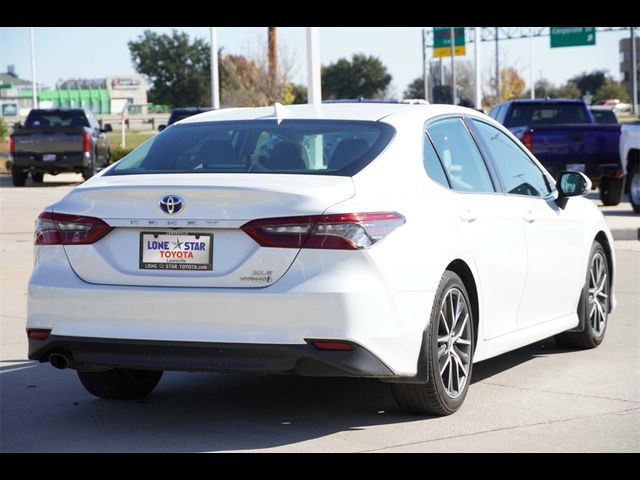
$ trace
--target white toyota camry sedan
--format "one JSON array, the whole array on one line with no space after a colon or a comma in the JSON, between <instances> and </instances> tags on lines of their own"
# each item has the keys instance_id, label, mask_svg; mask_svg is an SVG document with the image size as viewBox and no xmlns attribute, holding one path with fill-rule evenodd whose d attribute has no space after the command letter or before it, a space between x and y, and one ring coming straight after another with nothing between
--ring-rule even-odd
<instances>
[{"instance_id":1,"label":"white toyota camry sedan","mask_svg":"<svg viewBox=\"0 0 640 480\"><path fill-rule=\"evenodd\" d=\"M554 335L562 347L593 348L601 343L615 302L612 289L615 264L612 235L594 203L582 197L591 185L581 172L562 172L556 183L533 156L501 125L474 110L444 105L326 104L219 110L191 117L166 129L43 211L36 222L34 270L29 282L27 331L30 358L61 368L74 368L87 391L101 398L140 398L152 392L164 370L255 372L320 376L370 377L389 382L400 408L412 413L448 415L462 405L472 377L472 364Z\"/></svg>"}]
</instances>

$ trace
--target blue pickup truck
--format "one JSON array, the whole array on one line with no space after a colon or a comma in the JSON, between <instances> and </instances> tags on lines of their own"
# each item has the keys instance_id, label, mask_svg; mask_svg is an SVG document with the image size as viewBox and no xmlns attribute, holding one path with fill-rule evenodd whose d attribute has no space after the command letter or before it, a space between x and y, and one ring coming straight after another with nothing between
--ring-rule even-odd
<instances>
[{"instance_id":1,"label":"blue pickup truck","mask_svg":"<svg viewBox=\"0 0 640 480\"><path fill-rule=\"evenodd\" d=\"M581 171L591 179L594 187L599 189L601 202L606 205L617 205L621 201L624 183L624 173L620 166L618 146L620 134L620 125L612 124L597 124L585 102L581 100L567 99L542 99L528 100L518 99L497 104L488 114L509 129L541 162L554 177L563 170Z\"/></svg>"}]
</instances>

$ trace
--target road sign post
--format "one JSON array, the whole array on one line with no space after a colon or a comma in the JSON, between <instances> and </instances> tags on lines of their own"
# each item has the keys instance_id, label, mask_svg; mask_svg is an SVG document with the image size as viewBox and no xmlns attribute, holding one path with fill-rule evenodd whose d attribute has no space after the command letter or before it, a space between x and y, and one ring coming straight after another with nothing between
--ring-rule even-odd
<instances>
[{"instance_id":1,"label":"road sign post","mask_svg":"<svg viewBox=\"0 0 640 480\"><path fill-rule=\"evenodd\" d=\"M434 27L433 30L434 45L433 54L434 58L439 58L451 56L451 27ZM465 56L465 34L464 27L454 27L454 34L455 41L454 50L454 54L457 56Z\"/></svg>"},{"instance_id":2,"label":"road sign post","mask_svg":"<svg viewBox=\"0 0 640 480\"><path fill-rule=\"evenodd\" d=\"M553 48L577 46L596 45L596 34L595 27L550 27L550 47Z\"/></svg>"}]
</instances>

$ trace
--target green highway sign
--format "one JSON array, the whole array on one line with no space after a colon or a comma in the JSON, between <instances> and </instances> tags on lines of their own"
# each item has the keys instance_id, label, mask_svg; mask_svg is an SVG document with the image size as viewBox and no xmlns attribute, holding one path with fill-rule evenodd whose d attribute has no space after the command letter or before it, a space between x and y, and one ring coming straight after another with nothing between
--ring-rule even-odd
<instances>
[{"instance_id":1,"label":"green highway sign","mask_svg":"<svg viewBox=\"0 0 640 480\"><path fill-rule=\"evenodd\" d=\"M551 48L566 47L576 46L595 45L596 41L596 34L595 27L550 27L550 38Z\"/></svg>"},{"instance_id":2,"label":"green highway sign","mask_svg":"<svg viewBox=\"0 0 640 480\"><path fill-rule=\"evenodd\" d=\"M433 27L434 43L434 49L433 53L434 57L446 57L451 55L451 27ZM465 55L465 34L464 27L454 27L454 38L455 48L454 53L456 56L461 55Z\"/></svg>"},{"instance_id":3,"label":"green highway sign","mask_svg":"<svg viewBox=\"0 0 640 480\"><path fill-rule=\"evenodd\" d=\"M2 104L2 116L17 116L18 112L18 105L14 103L8 103L6 104Z\"/></svg>"},{"instance_id":4,"label":"green highway sign","mask_svg":"<svg viewBox=\"0 0 640 480\"><path fill-rule=\"evenodd\" d=\"M0 82L0 89L9 89L13 87L13 84L11 83L4 83Z\"/></svg>"}]
</instances>

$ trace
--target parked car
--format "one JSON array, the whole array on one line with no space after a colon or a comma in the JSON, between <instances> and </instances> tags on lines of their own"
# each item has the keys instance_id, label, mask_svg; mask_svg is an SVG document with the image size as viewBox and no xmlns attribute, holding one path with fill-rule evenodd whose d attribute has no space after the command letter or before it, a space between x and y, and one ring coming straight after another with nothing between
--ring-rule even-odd
<instances>
[{"instance_id":1,"label":"parked car","mask_svg":"<svg viewBox=\"0 0 640 480\"><path fill-rule=\"evenodd\" d=\"M102 129L92 112L82 109L32 109L28 115L23 126L18 124L9 138L9 152L11 159L11 171L14 186L24 186L30 172L34 183L42 182L45 173L53 175L63 172L81 173L85 180L91 177L101 169L108 165L110 153L106 133L113 130L109 123Z\"/></svg>"},{"instance_id":2,"label":"parked car","mask_svg":"<svg viewBox=\"0 0 640 480\"><path fill-rule=\"evenodd\" d=\"M488 114L511 130L539 160L554 177L564 170L575 170L584 172L591 180L593 188L599 188L601 201L606 205L618 205L622 199L624 183L624 171L620 168L618 146L621 126L597 124L585 102L581 100L567 99L546 99L526 100L520 99L499 103Z\"/></svg>"},{"instance_id":3,"label":"parked car","mask_svg":"<svg viewBox=\"0 0 640 480\"><path fill-rule=\"evenodd\" d=\"M412 413L447 415L461 407L472 379L473 364L553 335L562 347L593 348L601 343L614 305L615 252L610 231L595 203L582 197L591 183L582 172L562 172L556 183L529 151L502 125L472 109L443 105L364 104L333 104L231 109L189 118L163 131L41 213L35 229L35 264L29 283L27 325L30 359L75 369L86 390L101 398L139 398L151 393L165 370L204 370L376 378L389 383L400 408ZM325 139L330 139L333 148L323 149ZM263 153L262 144L274 145Z\"/></svg>"},{"instance_id":4,"label":"parked car","mask_svg":"<svg viewBox=\"0 0 640 480\"><path fill-rule=\"evenodd\" d=\"M620 140L620 157L622 168L627 174L627 185L631 206L636 213L640 213L640 121L623 125Z\"/></svg>"},{"instance_id":5,"label":"parked car","mask_svg":"<svg viewBox=\"0 0 640 480\"><path fill-rule=\"evenodd\" d=\"M618 118L614 110L612 110L606 107L595 107L590 107L590 111L594 119L595 123L600 124L619 124Z\"/></svg>"},{"instance_id":6,"label":"parked car","mask_svg":"<svg viewBox=\"0 0 640 480\"><path fill-rule=\"evenodd\" d=\"M164 130L167 126L171 125L185 118L212 110L212 107L184 107L173 109L170 115L167 125L159 125L158 130L160 131Z\"/></svg>"},{"instance_id":7,"label":"parked car","mask_svg":"<svg viewBox=\"0 0 640 480\"><path fill-rule=\"evenodd\" d=\"M627 103L623 103L618 99L602 99L595 101L592 105L596 106L600 106L611 109L618 112L628 112L631 108L631 104Z\"/></svg>"}]
</instances>

